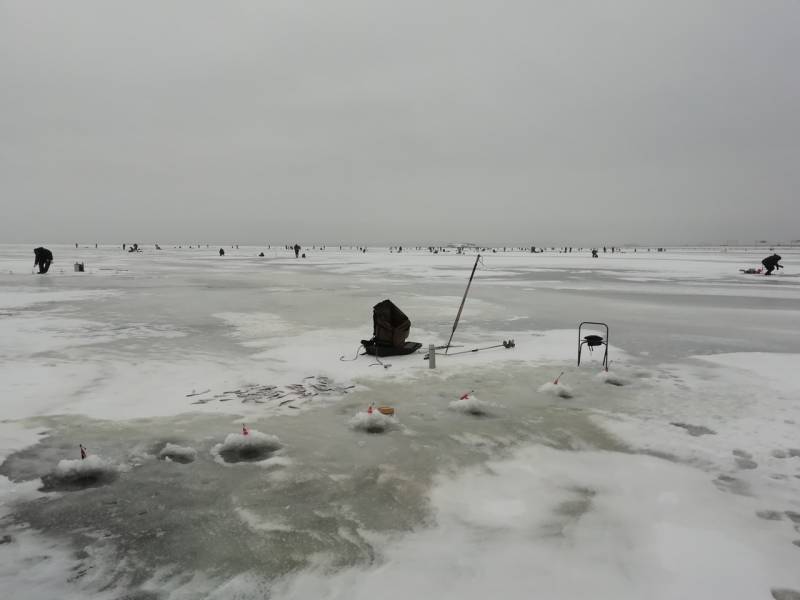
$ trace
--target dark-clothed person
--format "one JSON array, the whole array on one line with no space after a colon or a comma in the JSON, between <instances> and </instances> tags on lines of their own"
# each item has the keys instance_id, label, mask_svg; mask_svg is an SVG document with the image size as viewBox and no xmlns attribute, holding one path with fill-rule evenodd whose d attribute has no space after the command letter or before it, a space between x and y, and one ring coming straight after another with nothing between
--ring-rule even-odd
<instances>
[{"instance_id":1,"label":"dark-clothed person","mask_svg":"<svg viewBox=\"0 0 800 600\"><path fill-rule=\"evenodd\" d=\"M770 275L773 270L783 268L778 262L783 258L776 254L774 254L762 260L762 264L766 270L765 275Z\"/></svg>"},{"instance_id":2,"label":"dark-clothed person","mask_svg":"<svg viewBox=\"0 0 800 600\"><path fill-rule=\"evenodd\" d=\"M35 258L34 267L39 266L39 274L44 274L48 272L50 265L53 260L53 255L51 251L43 247L39 247L34 249Z\"/></svg>"}]
</instances>

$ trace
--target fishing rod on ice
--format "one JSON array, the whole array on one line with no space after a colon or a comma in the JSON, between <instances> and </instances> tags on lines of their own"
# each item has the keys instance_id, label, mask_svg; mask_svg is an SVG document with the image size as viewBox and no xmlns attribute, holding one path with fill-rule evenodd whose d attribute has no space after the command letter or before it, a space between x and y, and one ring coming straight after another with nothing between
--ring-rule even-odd
<instances>
[{"instance_id":1,"label":"fishing rod on ice","mask_svg":"<svg viewBox=\"0 0 800 600\"><path fill-rule=\"evenodd\" d=\"M434 350L445 349L444 356L452 356L503 347L503 348L510 349L515 347L515 343L513 339L505 340L498 344L450 353L449 348L458 346L452 346L452 340L457 329L476 269L479 263L483 264L481 255L478 253L474 264L459 308L453 325L449 339L446 345L435 347ZM425 354L425 360L429 359L431 355Z\"/></svg>"},{"instance_id":2,"label":"fishing rod on ice","mask_svg":"<svg viewBox=\"0 0 800 600\"><path fill-rule=\"evenodd\" d=\"M459 308L455 319L449 339L445 348L445 355L447 355L454 335L458 325L473 278L478 264L481 258L481 254L478 254L474 264Z\"/></svg>"},{"instance_id":3,"label":"fishing rod on ice","mask_svg":"<svg viewBox=\"0 0 800 600\"><path fill-rule=\"evenodd\" d=\"M515 342L512 338L508 340L504 340L499 344L482 347L472 348L474 349L460 351L447 354L447 356L456 356L462 354L470 353L474 353L479 351L503 347L503 348L510 349L515 347ZM424 360L428 360L430 355L425 353ZM437 347L436 346L435 350L444 348L445 346ZM453 347L461 347L459 346L450 346Z\"/></svg>"}]
</instances>

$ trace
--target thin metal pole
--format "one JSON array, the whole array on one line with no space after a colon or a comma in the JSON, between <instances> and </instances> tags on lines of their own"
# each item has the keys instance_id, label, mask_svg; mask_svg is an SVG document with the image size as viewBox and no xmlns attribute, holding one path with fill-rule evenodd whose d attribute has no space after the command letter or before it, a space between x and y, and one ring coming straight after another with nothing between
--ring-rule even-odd
<instances>
[{"instance_id":1,"label":"thin metal pole","mask_svg":"<svg viewBox=\"0 0 800 600\"><path fill-rule=\"evenodd\" d=\"M478 254L474 265L466 288L455 320L453 326L450 337L445 349L445 355L447 354L461 315L474 275L478 263L482 255Z\"/></svg>"}]
</instances>

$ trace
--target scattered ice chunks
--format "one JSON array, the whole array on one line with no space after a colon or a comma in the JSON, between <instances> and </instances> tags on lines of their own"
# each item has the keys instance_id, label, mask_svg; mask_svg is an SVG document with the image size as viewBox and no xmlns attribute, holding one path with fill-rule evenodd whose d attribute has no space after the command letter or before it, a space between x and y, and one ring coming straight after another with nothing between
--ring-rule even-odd
<instances>
[{"instance_id":1,"label":"scattered ice chunks","mask_svg":"<svg viewBox=\"0 0 800 600\"><path fill-rule=\"evenodd\" d=\"M734 455L736 464L738 468L743 469L754 469L758 466L756 462L752 460L752 455L745 451L738 449L734 449L732 453Z\"/></svg>"},{"instance_id":2,"label":"scattered ice chunks","mask_svg":"<svg viewBox=\"0 0 800 600\"><path fill-rule=\"evenodd\" d=\"M695 425L681 422L671 422L671 425L685 429L690 435L697 437L703 435L712 435L716 434L716 432L704 426Z\"/></svg>"},{"instance_id":3,"label":"scattered ice chunks","mask_svg":"<svg viewBox=\"0 0 800 600\"><path fill-rule=\"evenodd\" d=\"M770 455L775 458L782 459L791 459L800 457L800 450L795 448L791 448L785 449L780 448L771 451Z\"/></svg>"},{"instance_id":4,"label":"scattered ice chunks","mask_svg":"<svg viewBox=\"0 0 800 600\"><path fill-rule=\"evenodd\" d=\"M742 495L749 495L749 487L746 482L731 476L723 474L720 474L714 481L714 483L718 489L732 493Z\"/></svg>"},{"instance_id":5,"label":"scattered ice chunks","mask_svg":"<svg viewBox=\"0 0 800 600\"><path fill-rule=\"evenodd\" d=\"M554 396L567 399L573 397L573 393L570 387L563 383L547 382L538 389L539 392L547 393Z\"/></svg>"},{"instance_id":6,"label":"scattered ice chunks","mask_svg":"<svg viewBox=\"0 0 800 600\"><path fill-rule=\"evenodd\" d=\"M283 447L278 437L255 430L249 430L248 434L238 433L230 433L224 441L212 448L212 454L219 456L225 463L252 462L258 462L268 458Z\"/></svg>"},{"instance_id":7,"label":"scattered ice chunks","mask_svg":"<svg viewBox=\"0 0 800 600\"><path fill-rule=\"evenodd\" d=\"M171 443L167 443L159 453L158 458L166 461L187 464L193 462L196 458L197 453L195 449L191 447L186 447Z\"/></svg>"},{"instance_id":8,"label":"scattered ice chunks","mask_svg":"<svg viewBox=\"0 0 800 600\"><path fill-rule=\"evenodd\" d=\"M95 455L91 455L83 459L65 459L60 461L52 472L42 477L44 491L75 491L109 484L116 479L118 472L118 467Z\"/></svg>"},{"instance_id":9,"label":"scattered ice chunks","mask_svg":"<svg viewBox=\"0 0 800 600\"><path fill-rule=\"evenodd\" d=\"M756 515L760 518L765 520L776 521L782 520L783 516L779 511L771 510L761 510L756 512Z\"/></svg>"}]
</instances>

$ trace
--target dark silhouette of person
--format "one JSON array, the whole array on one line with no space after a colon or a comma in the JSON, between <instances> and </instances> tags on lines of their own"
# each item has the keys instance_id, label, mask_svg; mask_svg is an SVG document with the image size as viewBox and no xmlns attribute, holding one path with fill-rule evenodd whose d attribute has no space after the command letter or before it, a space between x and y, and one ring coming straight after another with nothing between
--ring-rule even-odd
<instances>
[{"instance_id":1,"label":"dark silhouette of person","mask_svg":"<svg viewBox=\"0 0 800 600\"><path fill-rule=\"evenodd\" d=\"M39 274L44 274L48 272L50 265L53 260L53 255L51 251L43 247L39 247L34 249L35 258L34 267L39 266Z\"/></svg>"},{"instance_id":2,"label":"dark silhouette of person","mask_svg":"<svg viewBox=\"0 0 800 600\"><path fill-rule=\"evenodd\" d=\"M225 254L225 253L224 249L220 248L219 251L219 256L224 256Z\"/></svg>"},{"instance_id":3,"label":"dark silhouette of person","mask_svg":"<svg viewBox=\"0 0 800 600\"><path fill-rule=\"evenodd\" d=\"M591 253L593 258L598 258L598 251L596 249L592 249Z\"/></svg>"},{"instance_id":4,"label":"dark silhouette of person","mask_svg":"<svg viewBox=\"0 0 800 600\"><path fill-rule=\"evenodd\" d=\"M776 254L774 254L762 260L762 264L766 270L765 275L770 275L773 270L782 268L784 267L778 263L783 258Z\"/></svg>"},{"instance_id":5,"label":"dark silhouette of person","mask_svg":"<svg viewBox=\"0 0 800 600\"><path fill-rule=\"evenodd\" d=\"M295 257L298 258L300 253L301 247L299 244L295 244L293 248L293 249L295 253Z\"/></svg>"}]
</instances>

